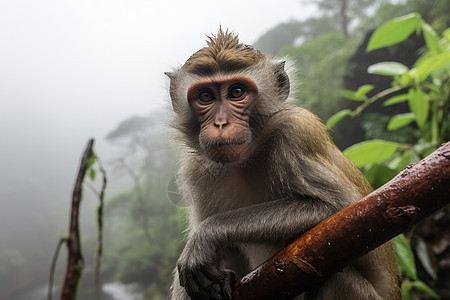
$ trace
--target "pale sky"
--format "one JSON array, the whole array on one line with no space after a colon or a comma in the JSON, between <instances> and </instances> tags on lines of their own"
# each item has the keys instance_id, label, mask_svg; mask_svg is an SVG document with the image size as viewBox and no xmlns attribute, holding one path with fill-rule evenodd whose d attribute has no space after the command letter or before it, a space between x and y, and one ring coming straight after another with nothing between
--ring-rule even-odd
<instances>
[{"instance_id":1,"label":"pale sky","mask_svg":"<svg viewBox=\"0 0 450 300\"><path fill-rule=\"evenodd\" d=\"M43 0L0 0L0 201L14 205L19 201L29 201L16 187L18 183L26 190L38 195L38 190L50 191L63 180L65 193L69 195L82 150L90 137L96 138L96 151L106 161L111 147L103 138L121 122L134 115L145 115L168 104L167 80L163 72L180 65L194 52L205 45L205 35L217 32L220 25L239 34L241 41L250 44L269 29L280 23L293 19L300 20L308 17L316 11L314 5L300 4L300 0L257 1L229 0Z\"/></svg>"},{"instance_id":2,"label":"pale sky","mask_svg":"<svg viewBox=\"0 0 450 300\"><path fill-rule=\"evenodd\" d=\"M241 41L251 44L269 29L280 23L293 19L305 19L315 11L314 5L300 4L299 0L279 1L203 0L42 0L0 0L0 172L6 172L6 168L22 168L26 171L28 163L34 163L41 153L45 157L64 155L67 148L74 149L66 159L70 161L77 160L81 149L89 137L95 137L100 148L104 142L105 135L116 127L119 122L133 115L147 114L152 110L166 106L168 102L167 81L163 73L183 63L191 54L205 45L205 34L216 33L220 25L239 34Z\"/></svg>"},{"instance_id":3,"label":"pale sky","mask_svg":"<svg viewBox=\"0 0 450 300\"><path fill-rule=\"evenodd\" d=\"M43 247L51 248L58 235L66 231L67 222L55 223L69 213L71 191L82 151L89 137L96 138L95 150L106 164L114 155L113 147L105 141L105 136L122 121L134 115L147 115L153 110L168 106L167 78L162 73L180 65L194 52L205 45L205 35L217 32L219 26L233 30L240 35L241 41L250 44L269 29L282 22L305 19L315 11L313 5L301 5L299 0L257 1L227 0L0 0L0 205L0 246L23 251L33 251L30 244L42 251ZM110 175L107 197L111 196L117 187Z\"/></svg>"},{"instance_id":4,"label":"pale sky","mask_svg":"<svg viewBox=\"0 0 450 300\"><path fill-rule=\"evenodd\" d=\"M233 30L240 35L242 41L252 43L266 31L281 22L291 19L301 19L314 10L312 6L301 6L299 0L283 1L230 1L198 0L189 1L161 0L86 0L71 1L64 0L0 0L0 83L1 119L12 119L16 126L18 121L54 123L69 129L76 126L82 121L104 130L111 129L117 122L134 114L145 114L150 110L162 106L167 99L167 82L162 73L182 63L194 52L205 44L205 35L216 32L220 25Z\"/></svg>"}]
</instances>

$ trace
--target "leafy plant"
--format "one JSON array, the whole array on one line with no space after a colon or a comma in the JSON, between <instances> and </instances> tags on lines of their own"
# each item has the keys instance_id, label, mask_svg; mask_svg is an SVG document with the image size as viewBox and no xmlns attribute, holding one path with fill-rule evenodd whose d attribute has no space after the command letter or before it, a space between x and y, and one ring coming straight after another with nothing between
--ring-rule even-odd
<instances>
[{"instance_id":1,"label":"leafy plant","mask_svg":"<svg viewBox=\"0 0 450 300\"><path fill-rule=\"evenodd\" d=\"M294 91L297 99L301 99L301 106L312 111L321 118L325 119L342 106L340 102L339 91L342 84L342 78L345 74L348 59L355 50L357 45L355 41L347 41L340 33L334 32L329 32L320 35L312 40L306 40L300 45L292 45L284 47L281 51L281 54L292 58L296 65L298 71L297 75L301 78L301 84L294 86Z\"/></svg>"},{"instance_id":2,"label":"leafy plant","mask_svg":"<svg viewBox=\"0 0 450 300\"><path fill-rule=\"evenodd\" d=\"M399 268L405 273L406 277L402 283L401 290L402 298L406 300L412 299L412 290L416 289L434 298L438 299L439 297L431 288L422 281L418 279L414 256L409 243L403 234L394 238L394 245L396 254L396 258Z\"/></svg>"},{"instance_id":3,"label":"leafy plant","mask_svg":"<svg viewBox=\"0 0 450 300\"><path fill-rule=\"evenodd\" d=\"M407 101L410 112L392 116L387 125L387 131L393 131L408 126L416 125L420 138L413 144L402 143L394 141L387 141L378 139L365 141L354 145L343 151L358 167L362 168L370 182L376 187L384 184L410 163L414 163L431 153L444 141L448 138L449 126L450 76L450 28L446 29L441 36L428 24L422 18L418 13L413 13L388 22L377 29L368 42L367 51L370 51L394 45L404 41L413 33L422 34L427 48L411 68L397 62L388 61L379 63L369 66L368 73L392 77L392 86L372 96L367 96L373 89L373 85L363 85L357 91L341 90L341 95L351 100L362 102L355 110L346 109L339 111L328 120L327 125L332 127L344 118L357 116L367 107L375 101L383 101L384 107ZM395 244L398 264L406 277L402 285L402 294L404 299L412 299L412 291L415 289L435 298L439 298L437 294L417 277L414 259L410 246L403 235L395 239ZM427 257L418 257L423 262Z\"/></svg>"},{"instance_id":4,"label":"leafy plant","mask_svg":"<svg viewBox=\"0 0 450 300\"><path fill-rule=\"evenodd\" d=\"M407 101L411 112L393 116L387 126L387 130L396 130L414 123L421 133L421 138L414 144L407 144L375 140L367 141L354 145L345 151L355 162L360 167L365 167L373 165L384 165L395 171L404 168L407 164L415 162L435 150L447 137L449 126L449 119L448 114L450 91L450 28L444 31L441 37L423 20L418 13L414 13L393 20L383 25L373 33L367 47L367 52L402 42L414 32L423 34L427 49L411 69L399 62L381 62L368 67L368 73L392 77L392 87L382 91L369 98L368 94L373 90L373 85L363 85L357 91L341 90L341 95L351 100L362 102L355 110L345 109L338 112L328 119L327 126L332 127L346 117L358 116L367 106L376 101L384 100L383 106L388 106ZM374 150L380 152L384 156L373 155Z\"/></svg>"}]
</instances>

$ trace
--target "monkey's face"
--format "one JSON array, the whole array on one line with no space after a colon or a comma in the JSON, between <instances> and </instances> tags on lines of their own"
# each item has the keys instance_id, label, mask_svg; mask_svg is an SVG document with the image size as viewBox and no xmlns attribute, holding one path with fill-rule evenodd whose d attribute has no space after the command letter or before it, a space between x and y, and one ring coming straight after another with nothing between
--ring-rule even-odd
<instances>
[{"instance_id":1,"label":"monkey's face","mask_svg":"<svg viewBox=\"0 0 450 300\"><path fill-rule=\"evenodd\" d=\"M240 74L232 75L217 75L201 79L193 83L189 88L187 92L187 96L189 104L195 115L200 126L199 140L200 146L207 156L215 161L224 163L237 161L244 156L247 149L252 140L252 131L249 124L251 111L255 104L257 97L258 90L256 84L250 77Z\"/></svg>"},{"instance_id":2,"label":"monkey's face","mask_svg":"<svg viewBox=\"0 0 450 300\"><path fill-rule=\"evenodd\" d=\"M265 56L259 51L248 45L239 43L238 37L230 33L219 31L218 37L210 38L207 46L194 53L181 68L165 74L170 78L170 96L176 117L173 121L173 126L180 131L185 144L190 148L198 151L214 161L225 163L241 162L252 156L256 144L273 131L275 127L264 125L271 116L284 108L284 101L289 96L290 84L289 78L284 68L286 61L277 61Z\"/></svg>"}]
</instances>

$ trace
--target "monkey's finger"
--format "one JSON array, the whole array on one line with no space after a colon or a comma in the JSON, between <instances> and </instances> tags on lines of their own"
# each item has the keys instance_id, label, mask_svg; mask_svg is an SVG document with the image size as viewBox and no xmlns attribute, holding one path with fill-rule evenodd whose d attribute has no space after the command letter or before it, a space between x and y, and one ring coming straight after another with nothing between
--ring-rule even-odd
<instances>
[{"instance_id":1,"label":"monkey's finger","mask_svg":"<svg viewBox=\"0 0 450 300\"><path fill-rule=\"evenodd\" d=\"M232 298L232 286L229 284L227 284L223 286L223 291L222 291L224 298L224 299L229 300L233 299Z\"/></svg>"},{"instance_id":2,"label":"monkey's finger","mask_svg":"<svg viewBox=\"0 0 450 300\"><path fill-rule=\"evenodd\" d=\"M183 267L178 267L180 285L185 288L186 292L190 295L197 295L201 289L199 286L198 280L193 272L189 271L187 268Z\"/></svg>"},{"instance_id":3,"label":"monkey's finger","mask_svg":"<svg viewBox=\"0 0 450 300\"><path fill-rule=\"evenodd\" d=\"M220 284L216 282L217 283L213 283L210 288L210 295L212 299L222 299L222 295L221 290L222 290Z\"/></svg>"},{"instance_id":4,"label":"monkey's finger","mask_svg":"<svg viewBox=\"0 0 450 300\"><path fill-rule=\"evenodd\" d=\"M231 270L229 270L225 269L227 270L222 270L225 274L225 276L222 282L222 293L225 299L230 300L232 299L232 287L235 281L236 281L236 277L235 273Z\"/></svg>"},{"instance_id":5,"label":"monkey's finger","mask_svg":"<svg viewBox=\"0 0 450 300\"><path fill-rule=\"evenodd\" d=\"M195 271L191 273L190 272L189 281L188 283L187 281L187 286L185 287L187 292L194 295L205 295L207 296L202 299L210 299L209 292L210 287L212 283L212 281L207 278L202 271Z\"/></svg>"},{"instance_id":6,"label":"monkey's finger","mask_svg":"<svg viewBox=\"0 0 450 300\"><path fill-rule=\"evenodd\" d=\"M188 283L188 284L185 288L188 295L192 297L191 298L192 300L196 299L197 300L209 300L211 299L209 291L207 288L199 288L199 286L195 284L192 284L192 285Z\"/></svg>"},{"instance_id":7,"label":"monkey's finger","mask_svg":"<svg viewBox=\"0 0 450 300\"><path fill-rule=\"evenodd\" d=\"M218 269L214 266L208 266L210 267L205 267L203 270L203 272L207 278L211 280L212 281L222 280L224 277L224 273L220 270Z\"/></svg>"}]
</instances>

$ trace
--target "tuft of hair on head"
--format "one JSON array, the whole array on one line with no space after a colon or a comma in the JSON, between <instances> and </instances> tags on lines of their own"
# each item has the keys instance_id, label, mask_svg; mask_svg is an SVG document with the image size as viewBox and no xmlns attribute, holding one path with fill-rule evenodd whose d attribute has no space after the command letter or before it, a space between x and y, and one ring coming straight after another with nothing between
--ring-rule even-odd
<instances>
[{"instance_id":1,"label":"tuft of hair on head","mask_svg":"<svg viewBox=\"0 0 450 300\"><path fill-rule=\"evenodd\" d=\"M208 39L207 44L211 55L217 56L222 50L227 49L240 49L239 39L238 35L228 31L228 28L225 32L220 26L218 33L215 35L207 36Z\"/></svg>"},{"instance_id":2,"label":"tuft of hair on head","mask_svg":"<svg viewBox=\"0 0 450 300\"><path fill-rule=\"evenodd\" d=\"M182 67L185 71L203 75L209 75L220 71L227 72L231 72L243 69L255 64L263 58L263 54L249 45L240 43L238 36L232 32L226 30L224 31L221 27L216 35L207 36L207 47L202 48L191 56Z\"/></svg>"}]
</instances>

